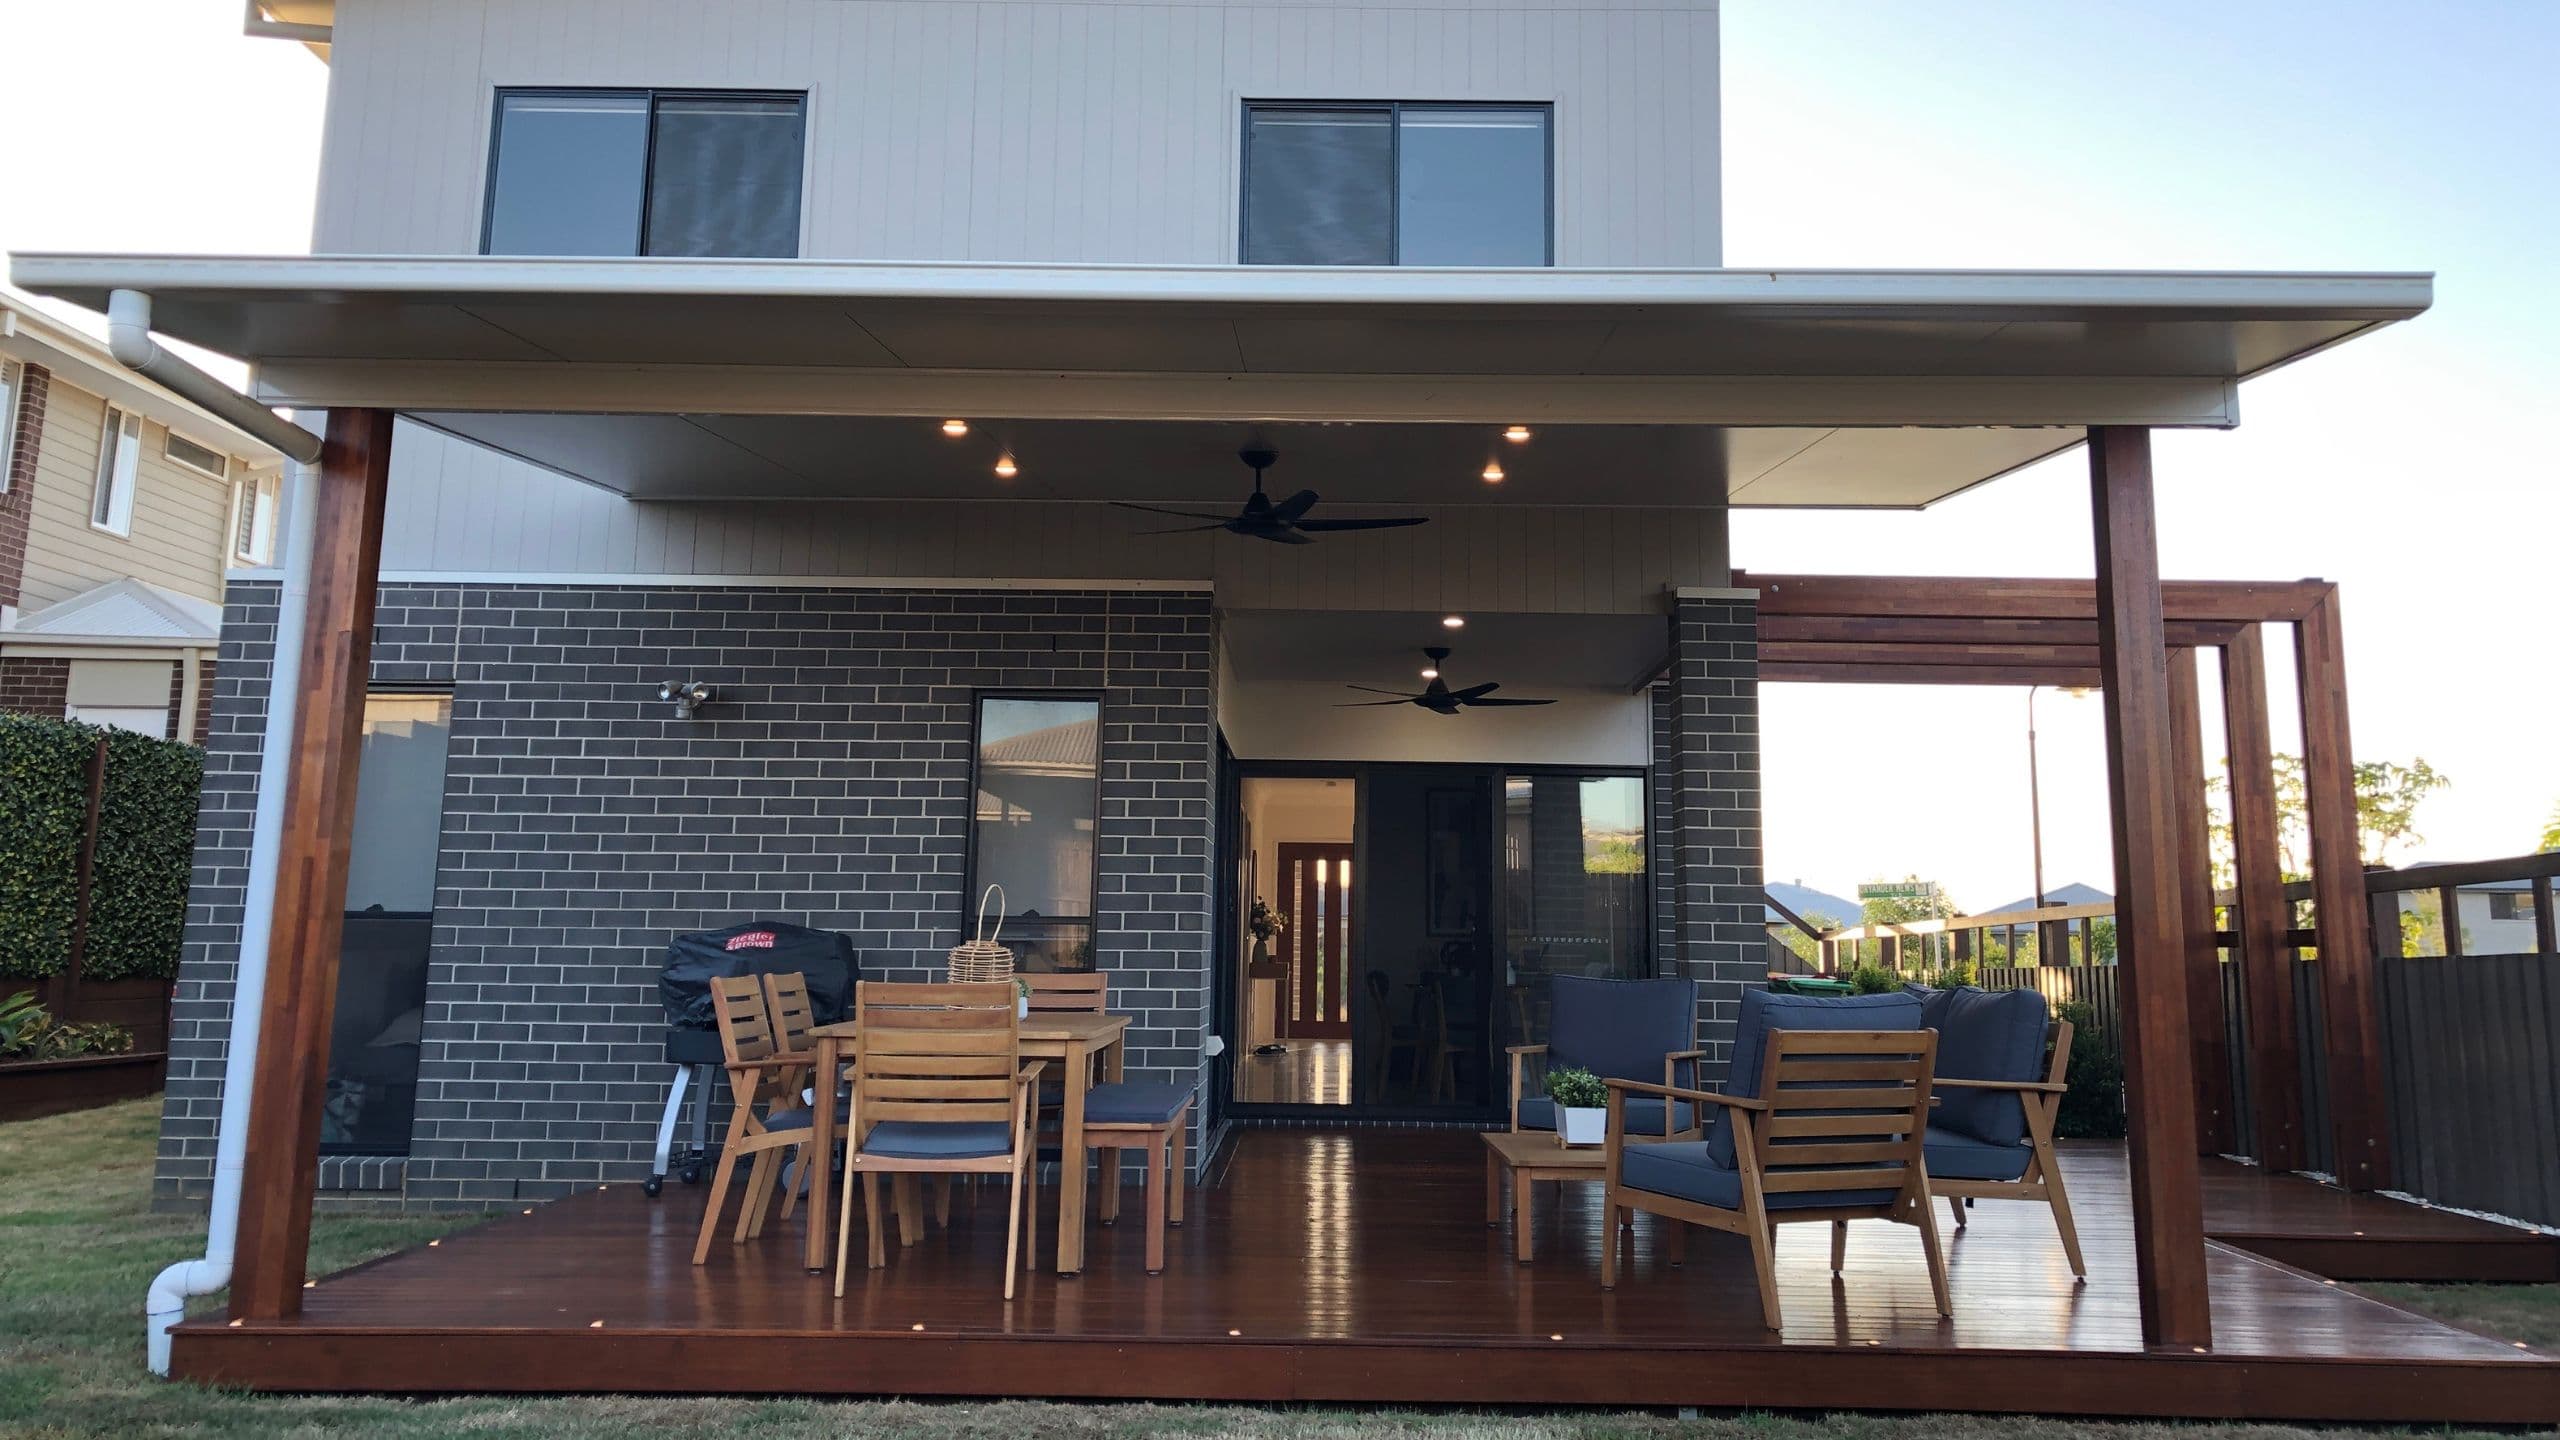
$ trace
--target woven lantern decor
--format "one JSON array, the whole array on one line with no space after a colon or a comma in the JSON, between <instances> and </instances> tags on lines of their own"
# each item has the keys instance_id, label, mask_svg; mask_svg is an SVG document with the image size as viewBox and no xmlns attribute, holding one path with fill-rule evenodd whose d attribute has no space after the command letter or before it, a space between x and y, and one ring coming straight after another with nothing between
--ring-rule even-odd
<instances>
[{"instance_id":1,"label":"woven lantern decor","mask_svg":"<svg viewBox=\"0 0 2560 1440\"><path fill-rule=\"evenodd\" d=\"M990 884L982 895L975 937L949 951L949 980L954 983L981 983L1010 981L1014 974L1014 953L997 942L1003 917L1003 892L1000 886ZM990 926L989 901L995 902L992 930Z\"/></svg>"}]
</instances>

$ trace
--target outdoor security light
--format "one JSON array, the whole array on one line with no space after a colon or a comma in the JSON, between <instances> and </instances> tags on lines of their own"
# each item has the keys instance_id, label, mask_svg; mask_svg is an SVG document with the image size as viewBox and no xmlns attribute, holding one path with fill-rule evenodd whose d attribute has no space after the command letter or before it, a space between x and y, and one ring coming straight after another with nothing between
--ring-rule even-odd
<instances>
[{"instance_id":1,"label":"outdoor security light","mask_svg":"<svg viewBox=\"0 0 2560 1440\"><path fill-rule=\"evenodd\" d=\"M680 718L690 718L699 706L712 700L716 693L712 685L697 681L678 682L670 680L661 685L658 696L661 701L673 703Z\"/></svg>"}]
</instances>

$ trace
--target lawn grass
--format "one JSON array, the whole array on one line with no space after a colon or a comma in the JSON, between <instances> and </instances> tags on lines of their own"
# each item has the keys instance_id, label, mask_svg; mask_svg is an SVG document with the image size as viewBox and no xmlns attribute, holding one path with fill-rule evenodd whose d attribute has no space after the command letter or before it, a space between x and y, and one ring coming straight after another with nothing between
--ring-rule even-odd
<instances>
[{"instance_id":1,"label":"lawn grass","mask_svg":"<svg viewBox=\"0 0 2560 1440\"><path fill-rule=\"evenodd\" d=\"M1269 1440L1410 1434L1423 1440L1592 1440L1651 1436L1751 1440L2016 1440L2032 1436L2120 1440L2364 1436L2380 1432L2262 1425L2115 1424L1935 1415L1901 1417L1726 1415L1683 1421L1657 1412L1431 1413L1118 1404L849 1402L603 1397L398 1399L254 1396L150 1379L142 1358L142 1297L159 1267L198 1252L201 1217L153 1215L147 1206L158 1109L150 1099L67 1116L0 1125L0 1438L344 1436L359 1440L438 1436L579 1440L837 1437L918 1440L1230 1436ZM2560 1339L2560 1287L2459 1287L2388 1287L2396 1298L2539 1344ZM313 1269L324 1272L452 1230L467 1220L322 1215L314 1225Z\"/></svg>"}]
</instances>

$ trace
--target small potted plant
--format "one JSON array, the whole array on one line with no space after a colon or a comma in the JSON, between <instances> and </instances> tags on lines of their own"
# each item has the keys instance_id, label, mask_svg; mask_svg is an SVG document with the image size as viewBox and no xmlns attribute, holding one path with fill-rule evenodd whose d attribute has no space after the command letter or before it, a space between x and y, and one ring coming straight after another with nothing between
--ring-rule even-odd
<instances>
[{"instance_id":1,"label":"small potted plant","mask_svg":"<svg viewBox=\"0 0 2560 1440\"><path fill-rule=\"evenodd\" d=\"M1031 989L1026 978L1016 975L1012 982L1017 993L1017 1019L1027 1019L1030 1012Z\"/></svg>"},{"instance_id":2,"label":"small potted plant","mask_svg":"<svg viewBox=\"0 0 2560 1440\"><path fill-rule=\"evenodd\" d=\"M1569 1067L1550 1072L1545 1083L1546 1092L1555 1107L1556 1128L1561 1144L1568 1146L1590 1146L1602 1144L1605 1138L1607 1093L1604 1083L1588 1069Z\"/></svg>"},{"instance_id":3,"label":"small potted plant","mask_svg":"<svg viewBox=\"0 0 2560 1440\"><path fill-rule=\"evenodd\" d=\"M1248 928L1253 937L1247 975L1251 978L1262 979L1282 978L1287 968L1272 956L1271 943L1288 929L1289 919L1287 913L1275 911L1265 900L1257 898L1253 903L1248 921Z\"/></svg>"}]
</instances>

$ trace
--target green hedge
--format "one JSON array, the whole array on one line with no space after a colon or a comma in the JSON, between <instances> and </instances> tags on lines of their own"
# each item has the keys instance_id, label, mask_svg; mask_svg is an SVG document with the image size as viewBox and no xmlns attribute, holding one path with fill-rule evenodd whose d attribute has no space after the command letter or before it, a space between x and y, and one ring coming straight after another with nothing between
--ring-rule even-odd
<instances>
[{"instance_id":1,"label":"green hedge","mask_svg":"<svg viewBox=\"0 0 2560 1440\"><path fill-rule=\"evenodd\" d=\"M190 745L60 720L0 714L0 874L0 978L41 979L65 969L76 910L78 858L86 821L89 764L100 735L108 737L108 760L94 863L90 931L82 974L93 979L174 977L189 883L196 808L202 773L201 754Z\"/></svg>"}]
</instances>

